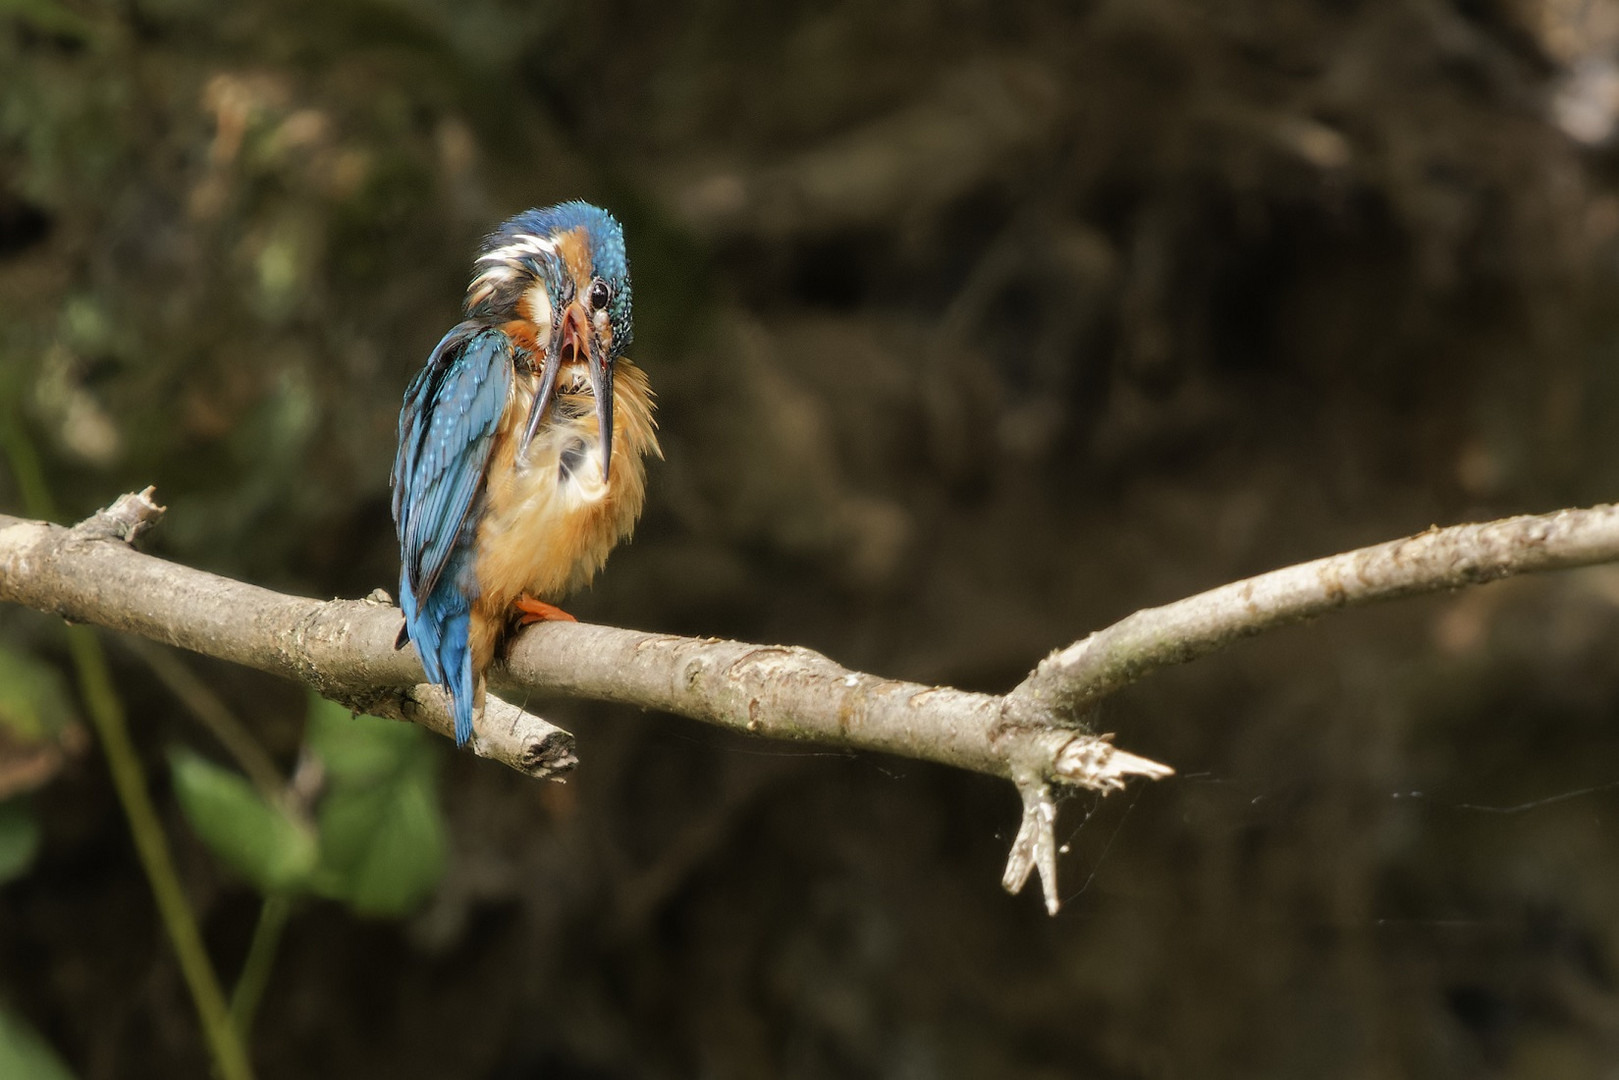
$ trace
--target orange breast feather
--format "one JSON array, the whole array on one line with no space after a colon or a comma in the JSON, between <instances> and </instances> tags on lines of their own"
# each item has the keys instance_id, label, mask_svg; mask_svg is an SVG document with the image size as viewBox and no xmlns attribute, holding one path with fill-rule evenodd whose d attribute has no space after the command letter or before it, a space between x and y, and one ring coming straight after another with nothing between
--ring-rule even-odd
<instances>
[{"instance_id":1,"label":"orange breast feather","mask_svg":"<svg viewBox=\"0 0 1619 1080\"><path fill-rule=\"evenodd\" d=\"M478 530L476 575L482 592L474 604L472 642L474 666L487 664L511 613L512 602L522 593L553 601L590 582L616 544L630 534L644 504L645 453L662 454L655 435L651 393L644 374L626 358L614 365L614 449L608 483L601 480L599 431L590 395L558 394L526 454L519 460L517 449L533 398L535 377L519 377L497 434L487 473L487 508Z\"/></svg>"}]
</instances>

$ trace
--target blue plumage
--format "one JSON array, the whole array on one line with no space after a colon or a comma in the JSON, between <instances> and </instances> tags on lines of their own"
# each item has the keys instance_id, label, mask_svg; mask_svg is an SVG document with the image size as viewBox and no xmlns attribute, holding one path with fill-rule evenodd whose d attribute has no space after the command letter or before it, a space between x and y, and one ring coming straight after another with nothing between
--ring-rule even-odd
<instances>
[{"instance_id":1,"label":"blue plumage","mask_svg":"<svg viewBox=\"0 0 1619 1080\"><path fill-rule=\"evenodd\" d=\"M406 618L397 643L414 642L428 680L447 688L452 702L457 743L465 746L473 737L482 678L511 624L572 617L539 597L559 596L591 578L613 545L628 535L644 501L644 454L657 451L650 393L637 367L622 355L632 336L630 280L622 229L608 212L578 201L522 213L506 221L481 243L463 306L465 320L442 339L404 395L393 475L393 512L401 547L400 604ZM625 449L616 463L612 450L621 431ZM601 478L582 475L588 459ZM620 397L628 413L614 418Z\"/></svg>"},{"instance_id":2,"label":"blue plumage","mask_svg":"<svg viewBox=\"0 0 1619 1080\"><path fill-rule=\"evenodd\" d=\"M520 238L527 236L547 237L582 228L589 239L592 271L614 286L608 309L613 328L612 349L616 359L633 340L632 294L626 248L621 224L607 211L583 201L576 200L545 208L528 210L509 219L485 239L480 249L483 253L512 250L516 260L526 264L527 278L562 286L568 279L557 268L545 265L546 255L535 253L521 254ZM481 303L468 309L469 316L495 311L506 297L494 290ZM570 298L553 289L552 302L556 312Z\"/></svg>"},{"instance_id":3,"label":"blue plumage","mask_svg":"<svg viewBox=\"0 0 1619 1080\"><path fill-rule=\"evenodd\" d=\"M472 511L482 488L495 432L507 402L513 372L513 344L500 329L469 321L459 325L442 339L407 392L399 423L399 446L392 475L393 513L401 543L402 559L400 602L406 616L404 637L414 640L429 680L447 687L453 698L457 744L470 740L476 688L467 644L470 609L478 588L472 564L477 515Z\"/></svg>"}]
</instances>

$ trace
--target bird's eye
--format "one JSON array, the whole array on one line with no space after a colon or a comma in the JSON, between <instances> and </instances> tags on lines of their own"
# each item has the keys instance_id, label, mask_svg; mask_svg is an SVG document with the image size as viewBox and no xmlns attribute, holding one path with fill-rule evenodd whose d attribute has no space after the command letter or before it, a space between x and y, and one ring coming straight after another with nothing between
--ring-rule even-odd
<instances>
[{"instance_id":1,"label":"bird's eye","mask_svg":"<svg viewBox=\"0 0 1619 1080\"><path fill-rule=\"evenodd\" d=\"M588 298L592 310L600 310L606 307L611 297L611 288L602 278L595 278L589 287Z\"/></svg>"}]
</instances>

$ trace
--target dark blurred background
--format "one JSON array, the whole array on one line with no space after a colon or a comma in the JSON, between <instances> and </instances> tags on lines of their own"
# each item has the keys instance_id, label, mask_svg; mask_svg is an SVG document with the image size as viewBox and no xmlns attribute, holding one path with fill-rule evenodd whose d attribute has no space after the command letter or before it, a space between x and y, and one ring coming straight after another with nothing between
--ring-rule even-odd
<instances>
[{"instance_id":1,"label":"dark blurred background","mask_svg":"<svg viewBox=\"0 0 1619 1080\"><path fill-rule=\"evenodd\" d=\"M625 222L636 283L636 356L658 390L664 449L640 531L574 609L583 618L649 629L799 643L883 675L1002 691L1052 649L1133 610L1287 563L1444 524L1619 496L1619 3L1614 0L1196 0L597 3L417 0L16 0L0 8L0 387L67 521L151 482L171 511L147 547L166 557L307 596L359 596L396 580L387 480L402 389L457 311L476 240L510 212L575 196L606 204ZM450 868L426 906L404 919L364 918L329 900L300 902L287 929L253 1038L260 1075L324 1077L1598 1077L1619 1072L1619 568L1599 568L1333 616L1156 677L1106 704L1100 724L1181 775L1064 807L1063 914L997 885L1018 807L1009 784L916 763L741 740L674 718L569 701L531 703L578 733L582 767L560 787L438 748ZM70 740L24 783L40 837L32 866L0 889L0 1000L84 1078L206 1075L204 1045L97 749ZM224 758L141 656L107 636L105 643L215 965L233 979L259 913L257 893L209 855L176 809L163 754L178 744ZM257 673L183 657L289 770L303 735L304 692ZM55 622L5 609L0 648L71 674ZM24 508L13 469L0 469L0 508Z\"/></svg>"}]
</instances>

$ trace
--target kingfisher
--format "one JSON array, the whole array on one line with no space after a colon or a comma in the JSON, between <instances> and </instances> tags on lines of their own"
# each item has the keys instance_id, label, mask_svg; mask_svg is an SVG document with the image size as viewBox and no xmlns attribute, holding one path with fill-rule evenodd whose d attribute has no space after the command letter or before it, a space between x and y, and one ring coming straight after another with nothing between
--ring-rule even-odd
<instances>
[{"instance_id":1,"label":"kingfisher","mask_svg":"<svg viewBox=\"0 0 1619 1080\"><path fill-rule=\"evenodd\" d=\"M644 503L646 454L660 454L648 379L623 353L632 340L631 284L622 227L611 214L586 202L574 201L517 214L481 243L463 306L464 319L440 340L407 390L399 418L397 452L391 476L393 514L401 549L400 603L405 619L395 647L413 642L429 680L444 687L452 700L457 746L468 743L484 702L484 674L512 626L572 617L551 602L590 582L616 544L630 535Z\"/></svg>"}]
</instances>

